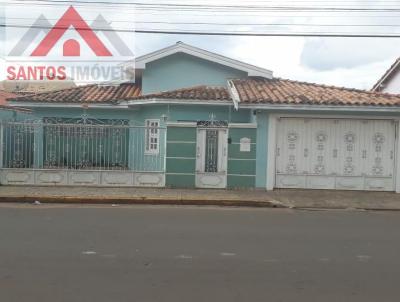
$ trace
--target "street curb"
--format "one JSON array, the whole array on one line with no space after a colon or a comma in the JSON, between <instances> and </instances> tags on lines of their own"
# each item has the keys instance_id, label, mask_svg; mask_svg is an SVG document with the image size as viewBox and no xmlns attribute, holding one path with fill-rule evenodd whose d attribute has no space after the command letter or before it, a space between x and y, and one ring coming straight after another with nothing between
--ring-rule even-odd
<instances>
[{"instance_id":1,"label":"street curb","mask_svg":"<svg viewBox=\"0 0 400 302\"><path fill-rule=\"evenodd\" d=\"M218 199L203 200L186 198L172 198L136 197L131 197L127 198L121 197L108 198L88 197L52 196L41 197L23 196L16 196L8 197L2 196L0 199L0 203L33 203L38 200L40 203L49 204L103 204L146 205L183 205L208 206L246 207L271 208L288 208L280 203L273 201L240 200Z\"/></svg>"},{"instance_id":2,"label":"street curb","mask_svg":"<svg viewBox=\"0 0 400 302\"><path fill-rule=\"evenodd\" d=\"M399 212L400 210L399 208L381 208L369 207L371 208L365 207L366 208L358 207L351 208L347 207L325 207L321 206L311 207L298 207L294 206L296 207L287 207L294 210L313 211L325 211L332 210L351 211L377 211L375 212L382 211L380 212L386 211L395 212Z\"/></svg>"}]
</instances>

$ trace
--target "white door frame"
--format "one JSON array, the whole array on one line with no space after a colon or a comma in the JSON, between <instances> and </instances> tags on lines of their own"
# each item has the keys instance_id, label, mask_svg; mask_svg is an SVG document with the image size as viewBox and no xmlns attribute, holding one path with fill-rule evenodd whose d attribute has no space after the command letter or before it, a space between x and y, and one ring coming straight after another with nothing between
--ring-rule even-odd
<instances>
[{"instance_id":1,"label":"white door frame","mask_svg":"<svg viewBox=\"0 0 400 302\"><path fill-rule=\"evenodd\" d=\"M271 191L275 189L276 175L276 165L277 121L281 118L302 118L335 119L350 119L381 120L394 121L395 125L395 131L394 172L393 176L394 186L396 193L400 193L400 141L399 137L400 125L400 117L396 116L370 116L350 115L346 116L340 115L323 115L323 116L315 114L268 114L268 122L267 155L267 161L266 174L267 178L266 185L266 190Z\"/></svg>"},{"instance_id":2,"label":"white door frame","mask_svg":"<svg viewBox=\"0 0 400 302\"><path fill-rule=\"evenodd\" d=\"M201 188L216 188L223 189L227 187L227 174L228 152L228 131L229 131L227 127L198 127L197 130L196 162L196 187ZM206 130L214 130L218 131L218 172L212 173L203 172L205 168L205 156L204 154L206 146ZM201 184L201 178L208 178L208 182L209 180L211 185ZM220 183L217 182L215 185L211 184L212 180L220 181Z\"/></svg>"}]
</instances>

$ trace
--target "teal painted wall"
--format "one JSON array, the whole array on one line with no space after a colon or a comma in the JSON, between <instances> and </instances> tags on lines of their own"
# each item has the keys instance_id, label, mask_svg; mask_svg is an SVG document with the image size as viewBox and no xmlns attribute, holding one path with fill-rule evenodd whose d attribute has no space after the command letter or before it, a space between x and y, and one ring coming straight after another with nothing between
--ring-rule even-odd
<instances>
[{"instance_id":1,"label":"teal painted wall","mask_svg":"<svg viewBox=\"0 0 400 302\"><path fill-rule=\"evenodd\" d=\"M170 121L195 121L210 120L213 113L215 120L219 120L226 121L230 123L245 123L250 122L250 110L245 109L239 111L235 111L232 106L194 105L164 105L148 104L150 105L121 109L112 108L106 109L90 108L86 110L82 108L34 108L31 118L55 117L64 118L78 118L83 114L88 114L90 118L103 119L123 119L131 121L132 125L136 125L140 126L144 125L145 119L161 119L165 117Z\"/></svg>"},{"instance_id":2,"label":"teal painted wall","mask_svg":"<svg viewBox=\"0 0 400 302\"><path fill-rule=\"evenodd\" d=\"M120 109L101 109L65 108L60 109L52 108L36 108L32 115L17 114L11 111L0 110L0 120L11 119L53 117L76 118L85 113L94 118L101 119L128 119L131 125L143 126L145 119L160 119L161 126L165 126L165 121L173 122L209 120L212 113L216 120L222 120L232 123L258 123L257 129L230 129L230 136L232 140L228 150L228 188L248 188L253 187L265 189L267 180L267 162L268 150L275 146L267 146L269 117L272 113L305 115L310 114L320 116L335 115L344 117L357 115L364 116L399 116L400 113L375 113L359 111L355 112L320 111L304 111L300 110L284 111L277 111L267 110L261 111L255 116L252 110L243 110L235 111L231 106L193 105L147 105L130 108ZM176 128L167 135L167 141L161 140L160 149L161 158L166 154L167 186L176 187L195 187L195 166L196 128L189 128L190 135L184 132L184 128ZM239 141L242 136L251 137L254 145L250 153L243 153L239 151ZM143 153L130 151L130 167L136 170L147 170L135 164L139 162L136 158L143 158ZM43 152L43 143L40 138L35 136L36 151ZM164 161L159 161L154 167L148 168L152 170L163 170ZM35 166L42 166L41 157L35 156ZM154 163L154 157L149 156L147 161ZM143 165L147 167L151 167L148 163ZM130 136L132 140L136 136Z\"/></svg>"},{"instance_id":3,"label":"teal painted wall","mask_svg":"<svg viewBox=\"0 0 400 302\"><path fill-rule=\"evenodd\" d=\"M174 188L194 188L195 186L196 153L197 129L193 127L177 127L169 126L167 132L167 145L166 168L166 186Z\"/></svg>"},{"instance_id":4,"label":"teal painted wall","mask_svg":"<svg viewBox=\"0 0 400 302\"><path fill-rule=\"evenodd\" d=\"M90 118L99 119L116 119L127 120L131 126L144 126L146 119L159 119L161 123L161 127L165 127L165 121L192 121L209 120L212 113L216 120L222 120L230 123L247 122L249 119L249 110L236 111L230 106L217 106L207 105L203 106L195 105L147 105L130 108L120 109L114 108L91 108L87 109L79 108L60 108L42 107L33 109L32 119L41 119L46 117L50 117L68 119L68 118L75 119L80 117L85 114ZM155 155L145 153L144 130L140 128L130 129L130 141L128 155L129 168L138 171L163 171L165 167L164 159L166 152L166 130L160 128L160 153ZM35 150L38 150L35 162L35 167L43 167L45 155L43 153L43 147L45 143L43 139L43 130L35 132Z\"/></svg>"},{"instance_id":5,"label":"teal painted wall","mask_svg":"<svg viewBox=\"0 0 400 302\"><path fill-rule=\"evenodd\" d=\"M196 162L197 127L181 127L169 126L167 133L167 147L166 170L166 183L168 187L181 188L195 188ZM256 179L256 155L257 129L250 129L232 128L228 130L231 142L228 146L228 160L227 185L229 189L248 188L254 188ZM240 152L240 140L245 137L251 139L251 152Z\"/></svg>"},{"instance_id":6,"label":"teal painted wall","mask_svg":"<svg viewBox=\"0 0 400 302\"><path fill-rule=\"evenodd\" d=\"M242 78L247 76L247 73L228 67L192 56L182 53L178 53L147 64L145 70L143 71L142 84L143 94L151 93L176 89L200 85L221 86L226 86L227 79L234 78Z\"/></svg>"},{"instance_id":7,"label":"teal painted wall","mask_svg":"<svg viewBox=\"0 0 400 302\"><path fill-rule=\"evenodd\" d=\"M25 113L11 110L8 110L0 108L0 121L18 121L27 119L31 118L31 115L29 113Z\"/></svg>"},{"instance_id":8,"label":"teal painted wall","mask_svg":"<svg viewBox=\"0 0 400 302\"><path fill-rule=\"evenodd\" d=\"M214 114L216 120L226 121L230 123L248 123L250 119L249 110L245 109L246 110L235 111L232 106L215 106L205 105L201 106L197 105L189 105L185 106L171 105L169 108L169 121L193 121L210 120L212 114Z\"/></svg>"},{"instance_id":9,"label":"teal painted wall","mask_svg":"<svg viewBox=\"0 0 400 302\"><path fill-rule=\"evenodd\" d=\"M15 112L7 110L1 109L0 110L0 121L4 121L16 119L15 118L16 115Z\"/></svg>"},{"instance_id":10,"label":"teal painted wall","mask_svg":"<svg viewBox=\"0 0 400 302\"><path fill-rule=\"evenodd\" d=\"M254 188L256 183L256 164L257 128L230 128L229 131L230 144L228 146L228 174L227 185L229 189L250 188ZM249 138L251 141L251 147L250 152L244 152L240 151L240 140L243 138Z\"/></svg>"},{"instance_id":11,"label":"teal painted wall","mask_svg":"<svg viewBox=\"0 0 400 302\"><path fill-rule=\"evenodd\" d=\"M267 156L268 148L267 144L268 134L268 114L264 113L257 113L257 143L256 150L257 148L256 163L257 163L256 170L256 187L266 189L266 181L267 177L266 173L267 169Z\"/></svg>"}]
</instances>

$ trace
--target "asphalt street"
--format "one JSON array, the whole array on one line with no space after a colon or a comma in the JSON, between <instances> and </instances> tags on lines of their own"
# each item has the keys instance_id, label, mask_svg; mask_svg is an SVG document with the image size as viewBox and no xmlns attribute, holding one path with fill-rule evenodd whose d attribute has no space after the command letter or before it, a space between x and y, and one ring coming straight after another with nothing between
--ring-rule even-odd
<instances>
[{"instance_id":1,"label":"asphalt street","mask_svg":"<svg viewBox=\"0 0 400 302\"><path fill-rule=\"evenodd\" d=\"M346 301L385 302L400 301L400 212L320 211L298 211L275 209L145 206L52 206L0 205L0 302L117 302L121 301L138 302L256 301L337 302Z\"/></svg>"}]
</instances>

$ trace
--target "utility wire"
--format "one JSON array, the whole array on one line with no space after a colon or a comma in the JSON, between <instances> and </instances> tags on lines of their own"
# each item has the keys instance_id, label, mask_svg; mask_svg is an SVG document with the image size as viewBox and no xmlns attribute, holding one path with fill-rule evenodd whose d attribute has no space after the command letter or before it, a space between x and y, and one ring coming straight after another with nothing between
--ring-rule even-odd
<instances>
[{"instance_id":1,"label":"utility wire","mask_svg":"<svg viewBox=\"0 0 400 302\"><path fill-rule=\"evenodd\" d=\"M56 5L74 4L99 5L110 5L114 6L116 5L123 6L132 5L136 7L144 7L150 9L178 9L182 11L185 10L217 10L221 9L226 10L237 10L244 11L254 10L261 11L259 10L280 11L330 11L353 12L351 11L360 12L387 12L400 11L400 8L374 8L352 7L333 7L299 6L272 6L250 5L212 5L198 4L162 3L157 3L129 2L125 2L115 1L111 2L105 1L92 1L62 0L58 1L44 0L35 0L32 4L41 3ZM28 1L15 0L10 3L14 2L27 4Z\"/></svg>"},{"instance_id":2,"label":"utility wire","mask_svg":"<svg viewBox=\"0 0 400 302\"><path fill-rule=\"evenodd\" d=\"M265 27L272 26L274 27L279 26L293 26L316 27L399 27L400 30L400 24L342 24L344 23L329 24L293 23L227 23L205 22L181 22L159 21L142 21L116 20L107 20L111 23L146 24L152 24L175 25L194 25L227 26L261 26ZM2 18L4 21L9 20L37 20L33 18L0 17L0 21ZM89 20L85 19L86 22L92 22L96 20ZM46 19L52 21L58 21L58 19ZM79 20L70 19L71 22Z\"/></svg>"},{"instance_id":3,"label":"utility wire","mask_svg":"<svg viewBox=\"0 0 400 302\"><path fill-rule=\"evenodd\" d=\"M258 32L260 33L253 32L237 31L233 32L223 31L216 31L212 32L202 31L177 30L151 29L117 29L95 28L92 30L105 32L109 31L131 33L163 34L170 35L190 35L213 36L250 36L263 37L267 36L302 37L331 37L354 38L400 38L400 34L390 34L386 33L372 34L368 33L364 34L344 33L338 33L332 32L328 33L308 32ZM65 27L48 27L38 26L16 25L0 24L0 27L25 28L54 29L65 29ZM88 30L85 28L78 28L76 30L81 31Z\"/></svg>"}]
</instances>

